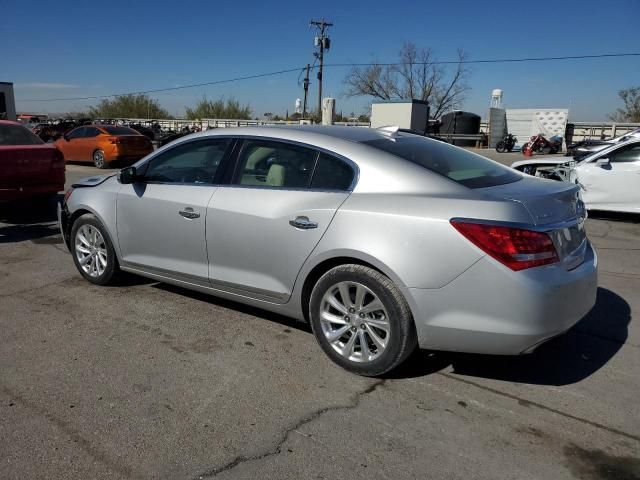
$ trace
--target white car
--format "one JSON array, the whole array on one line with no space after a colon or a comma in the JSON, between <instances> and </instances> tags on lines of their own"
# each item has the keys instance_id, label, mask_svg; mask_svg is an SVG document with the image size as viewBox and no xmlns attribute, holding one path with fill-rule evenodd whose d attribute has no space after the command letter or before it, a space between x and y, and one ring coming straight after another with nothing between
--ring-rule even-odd
<instances>
[{"instance_id":1,"label":"white car","mask_svg":"<svg viewBox=\"0 0 640 480\"><path fill-rule=\"evenodd\" d=\"M640 213L640 138L633 138L625 142L613 145L585 157L578 162L557 156L529 159L513 163L512 168L531 175L544 178L567 181L580 184L582 199L588 209L635 213Z\"/></svg>"}]
</instances>

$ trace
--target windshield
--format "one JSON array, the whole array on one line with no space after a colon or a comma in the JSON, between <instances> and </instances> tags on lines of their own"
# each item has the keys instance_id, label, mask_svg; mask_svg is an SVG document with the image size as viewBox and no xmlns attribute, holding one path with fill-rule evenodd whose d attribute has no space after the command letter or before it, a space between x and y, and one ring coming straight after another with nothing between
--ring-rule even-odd
<instances>
[{"instance_id":1,"label":"windshield","mask_svg":"<svg viewBox=\"0 0 640 480\"><path fill-rule=\"evenodd\" d=\"M26 128L20 125L0 124L0 145L6 146L9 145L37 145L45 143L38 137Z\"/></svg>"},{"instance_id":2,"label":"windshield","mask_svg":"<svg viewBox=\"0 0 640 480\"><path fill-rule=\"evenodd\" d=\"M517 172L479 155L454 147L442 142L415 135L399 135L393 138L370 140L363 143L400 157L469 188L480 188L501 185L518 181L522 178Z\"/></svg>"},{"instance_id":3,"label":"windshield","mask_svg":"<svg viewBox=\"0 0 640 480\"><path fill-rule=\"evenodd\" d=\"M132 129L126 127L110 126L105 126L100 128L108 133L108 134L113 135L138 135L140 134L136 131Z\"/></svg>"}]
</instances>

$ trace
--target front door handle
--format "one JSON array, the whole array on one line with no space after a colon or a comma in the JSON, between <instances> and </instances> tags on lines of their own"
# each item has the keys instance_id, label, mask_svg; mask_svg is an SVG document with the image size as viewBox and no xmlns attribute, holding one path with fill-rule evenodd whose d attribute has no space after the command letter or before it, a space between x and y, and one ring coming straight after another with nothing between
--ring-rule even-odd
<instances>
[{"instance_id":1,"label":"front door handle","mask_svg":"<svg viewBox=\"0 0 640 480\"><path fill-rule=\"evenodd\" d=\"M290 220L289 223L292 226L296 228L306 230L310 229L314 229L318 227L318 223L311 221L308 217L304 216L297 216L294 220Z\"/></svg>"},{"instance_id":2,"label":"front door handle","mask_svg":"<svg viewBox=\"0 0 640 480\"><path fill-rule=\"evenodd\" d=\"M200 213L196 211L191 207L187 207L183 210L180 210L179 213L182 216L187 219L195 219L200 217Z\"/></svg>"}]
</instances>

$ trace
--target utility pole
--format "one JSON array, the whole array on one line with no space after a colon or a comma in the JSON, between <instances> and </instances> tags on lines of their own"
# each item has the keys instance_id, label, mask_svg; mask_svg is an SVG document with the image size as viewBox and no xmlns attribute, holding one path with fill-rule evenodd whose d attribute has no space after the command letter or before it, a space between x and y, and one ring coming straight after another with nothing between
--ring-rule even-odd
<instances>
[{"instance_id":1,"label":"utility pole","mask_svg":"<svg viewBox=\"0 0 640 480\"><path fill-rule=\"evenodd\" d=\"M309 78L310 66L308 63L306 66L306 73L305 78L303 84L304 92L303 111L302 118L307 118L307 98L309 86Z\"/></svg>"},{"instance_id":2,"label":"utility pole","mask_svg":"<svg viewBox=\"0 0 640 480\"><path fill-rule=\"evenodd\" d=\"M328 22L327 23L324 18L318 21L310 20L310 27L316 27L319 34L315 36L314 44L320 51L314 52L314 56L319 60L319 68L317 76L318 80L318 114L321 114L322 108L322 84L324 51L330 49L330 38L324 34L327 28L333 26L333 24Z\"/></svg>"}]
</instances>

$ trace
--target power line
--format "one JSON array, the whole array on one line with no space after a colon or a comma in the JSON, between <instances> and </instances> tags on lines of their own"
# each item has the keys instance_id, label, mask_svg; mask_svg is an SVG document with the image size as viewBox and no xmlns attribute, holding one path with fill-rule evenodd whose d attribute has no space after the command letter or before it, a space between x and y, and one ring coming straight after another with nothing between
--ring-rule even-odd
<instances>
[{"instance_id":1,"label":"power line","mask_svg":"<svg viewBox=\"0 0 640 480\"><path fill-rule=\"evenodd\" d=\"M545 57L514 58L508 59L491 59L469 60L438 61L420 62L413 62L412 65L422 65L427 64L434 65L457 64L499 63L527 62L538 61L550 61L580 59L588 59L614 57L619 57L640 56L640 53L616 53L612 54L583 55L573 56ZM400 65L404 63L394 62L389 63L381 62L368 62L366 63L333 63L323 65L326 67L369 66L391 66Z\"/></svg>"},{"instance_id":2,"label":"power line","mask_svg":"<svg viewBox=\"0 0 640 480\"><path fill-rule=\"evenodd\" d=\"M18 99L22 102L47 102L64 101L91 100L122 96L165 92L214 85L222 84L295 72L303 71L307 67L297 67L271 72L243 76L220 80L180 86L157 89L136 91L132 92L80 97L55 98L51 99ZM420 65L427 64L436 65L459 64L508 63L524 62L569 60L626 57L640 57L640 53L613 53L609 54L585 55L548 57L540 57L497 59L464 60L446 61L417 62L412 65ZM398 62L368 62L366 63L340 63L324 64L324 67L347 67L370 66L393 66L403 64ZM313 65L309 69L317 69L318 65Z\"/></svg>"},{"instance_id":3,"label":"power line","mask_svg":"<svg viewBox=\"0 0 640 480\"><path fill-rule=\"evenodd\" d=\"M63 101L99 99L122 96L155 93L179 90L234 82L245 80L272 76L304 70L304 68L297 67L294 68L265 73L244 76L227 79L180 86L157 89L136 91L134 92L101 95L81 97L74 97L47 99L21 99L22 102L46 102Z\"/></svg>"}]
</instances>

